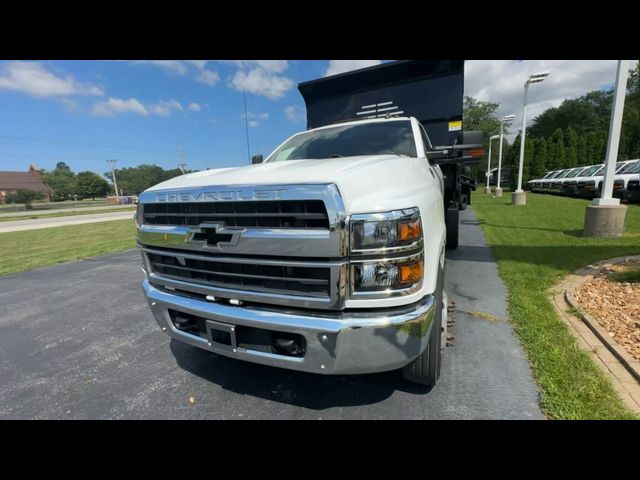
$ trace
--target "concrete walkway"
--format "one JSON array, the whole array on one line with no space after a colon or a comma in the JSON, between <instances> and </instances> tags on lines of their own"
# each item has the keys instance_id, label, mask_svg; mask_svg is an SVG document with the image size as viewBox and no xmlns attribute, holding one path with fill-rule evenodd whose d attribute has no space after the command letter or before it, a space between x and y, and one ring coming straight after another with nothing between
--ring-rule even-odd
<instances>
[{"instance_id":1,"label":"concrete walkway","mask_svg":"<svg viewBox=\"0 0 640 480\"><path fill-rule=\"evenodd\" d=\"M76 207L52 209L39 209L27 211L28 210L23 210L15 212L9 212L3 213L0 209L0 218L21 217L21 216L53 214L64 213L93 211L111 209L130 209L136 206L134 205L105 205L88 207Z\"/></svg>"},{"instance_id":2,"label":"concrete walkway","mask_svg":"<svg viewBox=\"0 0 640 480\"><path fill-rule=\"evenodd\" d=\"M116 220L133 219L134 211L127 211L125 212L112 212L100 214L76 215L48 218L0 222L0 233L39 229L46 228L109 221Z\"/></svg>"}]
</instances>

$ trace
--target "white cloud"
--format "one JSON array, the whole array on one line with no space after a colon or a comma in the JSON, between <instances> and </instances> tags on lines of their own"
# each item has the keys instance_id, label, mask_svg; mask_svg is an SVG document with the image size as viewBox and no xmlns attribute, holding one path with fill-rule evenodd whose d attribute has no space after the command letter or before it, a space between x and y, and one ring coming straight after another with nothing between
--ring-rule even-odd
<instances>
[{"instance_id":1,"label":"white cloud","mask_svg":"<svg viewBox=\"0 0 640 480\"><path fill-rule=\"evenodd\" d=\"M264 120L268 120L270 116L269 113L265 112L259 113L247 112L248 126L252 128L258 127ZM242 113L241 116L243 118L246 116Z\"/></svg>"},{"instance_id":2,"label":"white cloud","mask_svg":"<svg viewBox=\"0 0 640 480\"><path fill-rule=\"evenodd\" d=\"M220 62L227 63L235 65L241 69L248 69L258 67L268 72L273 73L281 73L285 71L288 67L288 61L284 60L226 60Z\"/></svg>"},{"instance_id":3,"label":"white cloud","mask_svg":"<svg viewBox=\"0 0 640 480\"><path fill-rule=\"evenodd\" d=\"M70 113L72 113L78 111L80 107L80 103L75 100L68 98L63 98L59 101L62 105L64 110Z\"/></svg>"},{"instance_id":4,"label":"white cloud","mask_svg":"<svg viewBox=\"0 0 640 480\"><path fill-rule=\"evenodd\" d=\"M188 76L198 82L211 86L217 84L220 78L218 73L212 70L206 70L207 60L143 60L141 61L133 61L133 63L154 65L162 69L166 72L171 74L183 76Z\"/></svg>"},{"instance_id":5,"label":"white cloud","mask_svg":"<svg viewBox=\"0 0 640 480\"><path fill-rule=\"evenodd\" d=\"M161 100L155 104L149 107L149 111L153 114L161 116L170 116L173 110L183 111L183 107L180 102L172 99L170 100Z\"/></svg>"},{"instance_id":6,"label":"white cloud","mask_svg":"<svg viewBox=\"0 0 640 480\"><path fill-rule=\"evenodd\" d=\"M276 100L282 98L287 91L293 87L294 82L289 78L272 74L259 67L257 67L247 72L239 70L231 80L232 87L240 91L244 90L257 95L264 96L272 100Z\"/></svg>"},{"instance_id":7,"label":"white cloud","mask_svg":"<svg viewBox=\"0 0 640 480\"><path fill-rule=\"evenodd\" d=\"M218 73L214 71L207 70L203 70L194 78L199 82L205 84L209 86L214 86L218 82L220 78Z\"/></svg>"},{"instance_id":8,"label":"white cloud","mask_svg":"<svg viewBox=\"0 0 640 480\"><path fill-rule=\"evenodd\" d=\"M381 63L381 60L330 60L328 68L325 72L325 76L328 76L337 74L368 67L378 65Z\"/></svg>"},{"instance_id":9,"label":"white cloud","mask_svg":"<svg viewBox=\"0 0 640 480\"><path fill-rule=\"evenodd\" d=\"M147 108L134 98L127 99L127 100L115 98L109 98L108 100L95 103L91 110L92 115L110 117L116 114L130 112L145 116L149 115Z\"/></svg>"},{"instance_id":10,"label":"white cloud","mask_svg":"<svg viewBox=\"0 0 640 480\"><path fill-rule=\"evenodd\" d=\"M280 99L289 90L294 86L293 80L279 74L285 71L288 67L288 62L284 60L236 60L225 62L235 64L239 69L229 81L229 86L239 91L245 90L250 93L266 97L272 100Z\"/></svg>"},{"instance_id":11,"label":"white cloud","mask_svg":"<svg viewBox=\"0 0 640 480\"><path fill-rule=\"evenodd\" d=\"M189 71L183 61L175 60L138 60L133 63L146 64L150 64L158 67L170 73L181 75L184 75Z\"/></svg>"},{"instance_id":12,"label":"white cloud","mask_svg":"<svg viewBox=\"0 0 640 480\"><path fill-rule=\"evenodd\" d=\"M184 62L186 62L191 64L197 68L201 70L206 66L207 62L206 60L188 60Z\"/></svg>"},{"instance_id":13,"label":"white cloud","mask_svg":"<svg viewBox=\"0 0 640 480\"><path fill-rule=\"evenodd\" d=\"M109 98L108 100L97 102L91 108L90 113L96 116L111 117L117 114L126 113L134 113L144 116L156 115L157 116L168 117L173 113L177 111L184 111L185 107L178 101L174 99L164 100L160 100L152 104L144 104L134 98L127 99ZM192 111L201 111L202 105L191 101L186 108Z\"/></svg>"},{"instance_id":14,"label":"white cloud","mask_svg":"<svg viewBox=\"0 0 640 480\"><path fill-rule=\"evenodd\" d=\"M299 123L305 120L305 115L303 110L296 106L292 105L285 108L284 111L286 117L290 122L295 123Z\"/></svg>"},{"instance_id":15,"label":"white cloud","mask_svg":"<svg viewBox=\"0 0 640 480\"><path fill-rule=\"evenodd\" d=\"M69 75L62 77L55 74L48 70L39 62L11 62L4 65L3 71L0 75L0 88L24 92L36 97L47 97L81 95L100 96L104 93L102 88L95 85L81 83L75 80L73 76Z\"/></svg>"},{"instance_id":16,"label":"white cloud","mask_svg":"<svg viewBox=\"0 0 640 480\"><path fill-rule=\"evenodd\" d=\"M546 109L560 105L564 100L578 97L590 91L610 86L615 80L617 60L537 60L515 61L502 60L498 61L470 60L465 63L465 95L474 97L480 100L497 102L501 105L497 113L500 117L511 114L517 115L511 127L511 139L522 127L522 108L525 82L529 75L541 71L549 71L551 75L543 82L530 85L527 110L527 125Z\"/></svg>"}]
</instances>

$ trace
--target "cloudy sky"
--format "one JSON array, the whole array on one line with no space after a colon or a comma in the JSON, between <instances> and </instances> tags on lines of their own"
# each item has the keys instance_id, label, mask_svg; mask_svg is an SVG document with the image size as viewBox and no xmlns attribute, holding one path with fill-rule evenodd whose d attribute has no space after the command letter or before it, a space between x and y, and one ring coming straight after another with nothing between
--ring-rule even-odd
<instances>
[{"instance_id":1,"label":"cloudy sky","mask_svg":"<svg viewBox=\"0 0 640 480\"><path fill-rule=\"evenodd\" d=\"M0 62L0 170L26 170L31 163L50 170L60 161L65 161L75 171L90 170L100 173L107 171L106 159L116 158L120 167L152 162L171 169L177 165L179 146L183 147L188 168L199 169L247 164L246 123L249 127L251 153L267 154L288 136L305 128L304 103L296 88L299 82L378 64L381 60L258 60L218 61L191 60L187 61L85 61ZM515 114L514 132L521 127L523 84L529 74L544 70L551 71L546 82L530 86L529 119L548 108L559 105L565 98L574 98L591 90L610 88L615 78L616 61L473 61L465 63L465 95L500 103L500 115ZM246 91L247 113L245 122L243 91Z\"/></svg>"}]
</instances>

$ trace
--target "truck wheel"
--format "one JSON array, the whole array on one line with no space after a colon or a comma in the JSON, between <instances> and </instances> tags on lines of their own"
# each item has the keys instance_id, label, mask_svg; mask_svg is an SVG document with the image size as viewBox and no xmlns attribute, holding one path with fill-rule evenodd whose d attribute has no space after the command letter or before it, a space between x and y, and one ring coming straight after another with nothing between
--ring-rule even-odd
<instances>
[{"instance_id":1,"label":"truck wheel","mask_svg":"<svg viewBox=\"0 0 640 480\"><path fill-rule=\"evenodd\" d=\"M424 351L415 359L409 364L402 368L403 377L409 382L421 384L429 386L435 386L440 375L441 356L442 320L444 273L440 268L436 289L434 303L435 312L427 345Z\"/></svg>"},{"instance_id":2,"label":"truck wheel","mask_svg":"<svg viewBox=\"0 0 640 480\"><path fill-rule=\"evenodd\" d=\"M446 249L456 249L458 246L459 218L459 209L457 205L449 208L446 212L446 217L445 219L447 236L446 241Z\"/></svg>"},{"instance_id":3,"label":"truck wheel","mask_svg":"<svg viewBox=\"0 0 640 480\"><path fill-rule=\"evenodd\" d=\"M467 208L468 204L468 195L466 194L462 194L460 198L460 205L459 210L464 210Z\"/></svg>"}]
</instances>

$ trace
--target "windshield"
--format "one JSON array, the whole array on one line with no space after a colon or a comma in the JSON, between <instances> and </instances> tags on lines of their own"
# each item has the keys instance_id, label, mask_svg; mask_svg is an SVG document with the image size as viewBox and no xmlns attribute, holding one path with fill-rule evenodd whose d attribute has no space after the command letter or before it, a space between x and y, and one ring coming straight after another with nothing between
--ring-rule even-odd
<instances>
[{"instance_id":1,"label":"windshield","mask_svg":"<svg viewBox=\"0 0 640 480\"><path fill-rule=\"evenodd\" d=\"M628 163L627 162L623 163L624 162L619 162L615 164L617 165L616 166L615 173L620 173L620 172L624 167L628 165Z\"/></svg>"},{"instance_id":2,"label":"windshield","mask_svg":"<svg viewBox=\"0 0 640 480\"><path fill-rule=\"evenodd\" d=\"M629 173L631 174L640 173L640 162L636 162L629 170L630 171L626 171L623 173Z\"/></svg>"},{"instance_id":3,"label":"windshield","mask_svg":"<svg viewBox=\"0 0 640 480\"><path fill-rule=\"evenodd\" d=\"M544 179L545 179L552 176L555 172L548 172L548 173L544 175L545 176L541 178Z\"/></svg>"},{"instance_id":4,"label":"windshield","mask_svg":"<svg viewBox=\"0 0 640 480\"><path fill-rule=\"evenodd\" d=\"M637 173L633 170L636 170L638 165L640 164L640 162L633 162L624 166L619 172L620 174Z\"/></svg>"},{"instance_id":5,"label":"windshield","mask_svg":"<svg viewBox=\"0 0 640 480\"><path fill-rule=\"evenodd\" d=\"M272 162L303 159L322 159L353 156L394 154L412 157L417 157L417 152L415 144L411 122L407 121L390 121L338 126L301 133L291 138L270 155L266 162Z\"/></svg>"},{"instance_id":6,"label":"windshield","mask_svg":"<svg viewBox=\"0 0 640 480\"><path fill-rule=\"evenodd\" d=\"M581 168L577 168L570 171L566 178L571 178L575 177L584 170L584 167L579 167Z\"/></svg>"},{"instance_id":7,"label":"windshield","mask_svg":"<svg viewBox=\"0 0 640 480\"><path fill-rule=\"evenodd\" d=\"M564 170L556 177L554 178L565 178L567 175L571 170Z\"/></svg>"},{"instance_id":8,"label":"windshield","mask_svg":"<svg viewBox=\"0 0 640 480\"><path fill-rule=\"evenodd\" d=\"M598 172L602 169L602 165L595 165L597 166L592 166L583 171L580 175L582 177L588 177L593 175Z\"/></svg>"},{"instance_id":9,"label":"windshield","mask_svg":"<svg viewBox=\"0 0 640 480\"><path fill-rule=\"evenodd\" d=\"M548 178L552 179L558 177L562 172L563 171L557 171L553 172L553 175Z\"/></svg>"}]
</instances>

